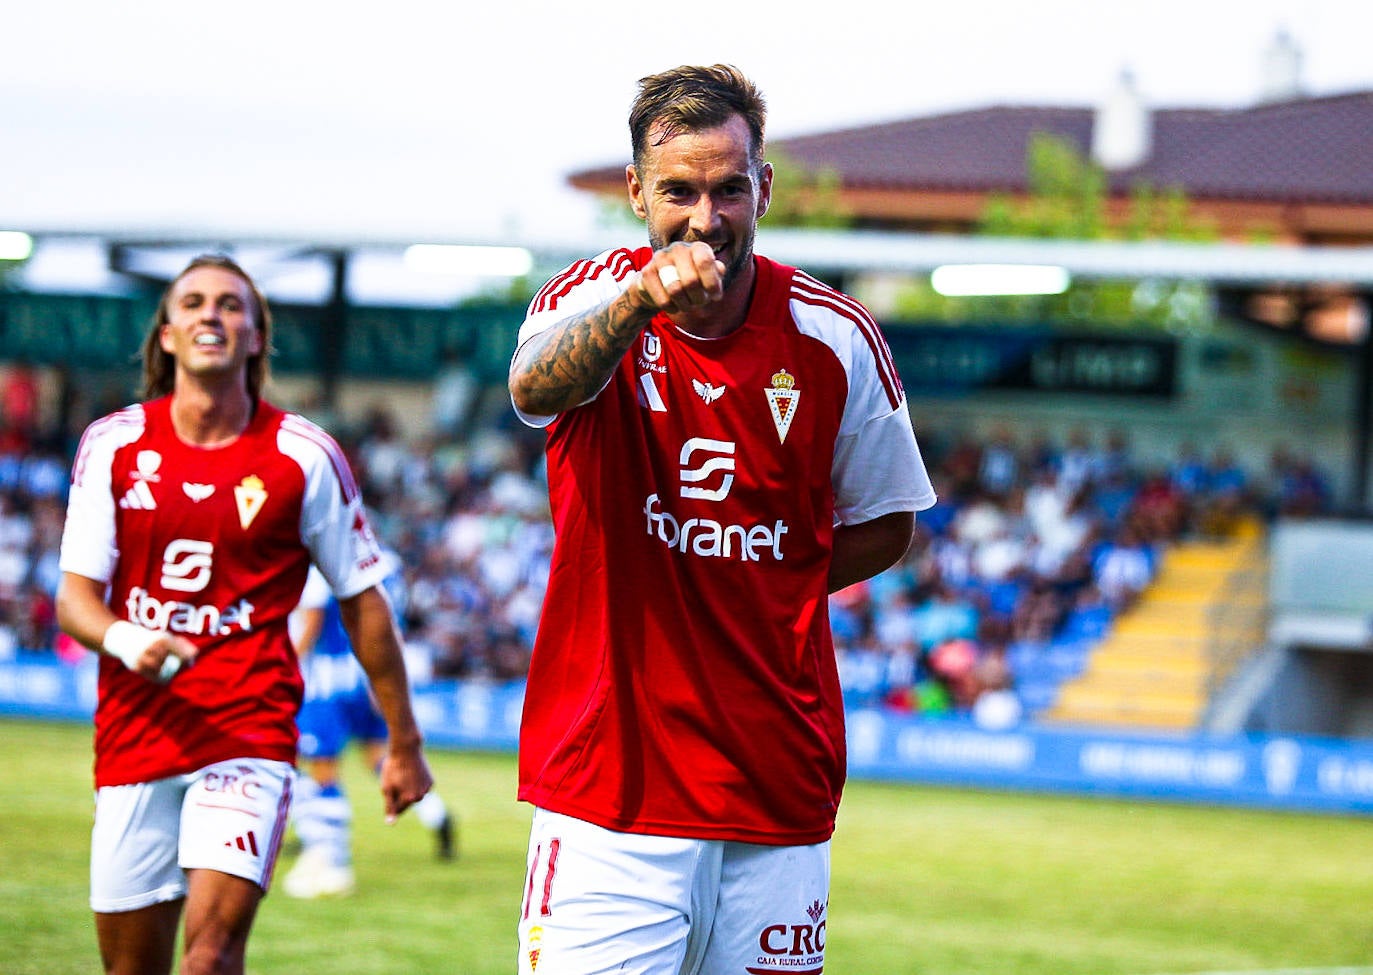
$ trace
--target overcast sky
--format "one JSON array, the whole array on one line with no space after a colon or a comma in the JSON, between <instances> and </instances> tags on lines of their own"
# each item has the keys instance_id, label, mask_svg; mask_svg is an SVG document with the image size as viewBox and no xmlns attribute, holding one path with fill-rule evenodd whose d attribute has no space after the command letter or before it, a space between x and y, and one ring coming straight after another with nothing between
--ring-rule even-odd
<instances>
[{"instance_id":1,"label":"overcast sky","mask_svg":"<svg viewBox=\"0 0 1373 975\"><path fill-rule=\"evenodd\" d=\"M639 76L681 63L731 61L753 76L769 99L773 138L995 103L1093 105L1128 67L1146 101L1159 106L1250 104L1260 91L1262 54L1277 30L1286 28L1303 49L1303 83L1315 95L1373 88L1373 4L1363 0L1198 0L897 3L860 0L713 3L473 2L254 0L202 5L169 0L33 0L7 7L0 32L0 230L155 230L388 240L501 241L507 238L576 237L594 210L564 185L568 171L626 158L625 114Z\"/></svg>"}]
</instances>

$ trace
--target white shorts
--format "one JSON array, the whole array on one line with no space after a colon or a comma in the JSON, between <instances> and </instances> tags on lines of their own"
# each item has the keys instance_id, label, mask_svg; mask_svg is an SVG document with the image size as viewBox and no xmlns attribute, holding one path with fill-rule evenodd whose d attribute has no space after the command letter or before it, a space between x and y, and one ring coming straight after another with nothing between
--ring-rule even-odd
<instances>
[{"instance_id":1,"label":"white shorts","mask_svg":"<svg viewBox=\"0 0 1373 975\"><path fill-rule=\"evenodd\" d=\"M206 868L246 879L268 889L286 826L295 772L289 763L259 759L238 759L218 763L187 774L145 783L99 788L97 794L91 853L91 908L98 913L125 912L184 897L187 891L186 869Z\"/></svg>"},{"instance_id":2,"label":"white shorts","mask_svg":"<svg viewBox=\"0 0 1373 975\"><path fill-rule=\"evenodd\" d=\"M806 846L775 846L633 834L607 830L580 820L538 809L533 818L519 931L519 972L645 975L818 975L823 968L830 869L830 842Z\"/></svg>"}]
</instances>

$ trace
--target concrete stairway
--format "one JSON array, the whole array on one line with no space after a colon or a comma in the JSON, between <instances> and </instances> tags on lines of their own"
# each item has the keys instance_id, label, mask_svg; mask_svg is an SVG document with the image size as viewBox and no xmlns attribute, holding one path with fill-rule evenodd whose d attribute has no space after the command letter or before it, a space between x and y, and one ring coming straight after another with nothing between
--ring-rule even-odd
<instances>
[{"instance_id":1,"label":"concrete stairway","mask_svg":"<svg viewBox=\"0 0 1373 975\"><path fill-rule=\"evenodd\" d=\"M1155 580L1134 606L1119 615L1107 636L1094 650L1082 674L1064 684L1053 707L1041 715L1049 722L1174 730L1195 729L1200 723L1214 687L1242 656L1263 644L1265 609L1264 541L1258 526L1251 526L1225 542L1184 542L1167 551Z\"/></svg>"}]
</instances>

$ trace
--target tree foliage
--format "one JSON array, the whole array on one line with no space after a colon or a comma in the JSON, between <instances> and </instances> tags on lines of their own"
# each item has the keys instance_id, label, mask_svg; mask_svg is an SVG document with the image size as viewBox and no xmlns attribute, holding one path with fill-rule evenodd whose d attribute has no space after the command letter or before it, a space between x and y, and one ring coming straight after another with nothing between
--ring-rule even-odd
<instances>
[{"instance_id":1,"label":"tree foliage","mask_svg":"<svg viewBox=\"0 0 1373 975\"><path fill-rule=\"evenodd\" d=\"M1051 239L1208 241L1218 238L1214 225L1196 213L1184 191L1172 186L1161 191L1143 181L1133 184L1125 201L1113 200L1106 172L1065 137L1043 132L1032 134L1026 149L1027 192L1021 196L998 192L990 196L975 232L983 236ZM1199 280L1130 279L1076 281L1061 295L948 298L939 295L923 280L904 290L897 300L900 317L946 320L1009 318L1095 326L1134 327L1148 325L1175 330L1197 330L1211 324L1209 289Z\"/></svg>"},{"instance_id":2,"label":"tree foliage","mask_svg":"<svg viewBox=\"0 0 1373 975\"><path fill-rule=\"evenodd\" d=\"M778 148L769 153L774 170L772 198L768 214L764 218L769 226L820 229L845 229L853 224L853 215L844 207L841 196L842 176L836 169L829 167L812 170Z\"/></svg>"}]
</instances>

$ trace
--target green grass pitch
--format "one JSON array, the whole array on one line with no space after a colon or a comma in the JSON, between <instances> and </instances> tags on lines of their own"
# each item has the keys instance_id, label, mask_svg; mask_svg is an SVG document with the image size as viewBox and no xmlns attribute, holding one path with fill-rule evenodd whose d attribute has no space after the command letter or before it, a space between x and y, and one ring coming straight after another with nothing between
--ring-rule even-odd
<instances>
[{"instance_id":1,"label":"green grass pitch","mask_svg":"<svg viewBox=\"0 0 1373 975\"><path fill-rule=\"evenodd\" d=\"M1373 966L1373 823L1366 819L852 782L846 794L835 842L826 970L829 975L1149 975ZM514 757L434 751L430 757L441 792L462 817L460 859L450 864L433 860L431 839L411 816L387 828L372 778L355 757L347 765L356 814L357 894L344 900L296 902L277 892L264 901L249 950L252 975L435 973L510 975L515 971L515 932L529 810L514 800ZM60 975L100 970L86 897L91 793L89 728L68 724L1 720L0 730L0 974Z\"/></svg>"}]
</instances>

